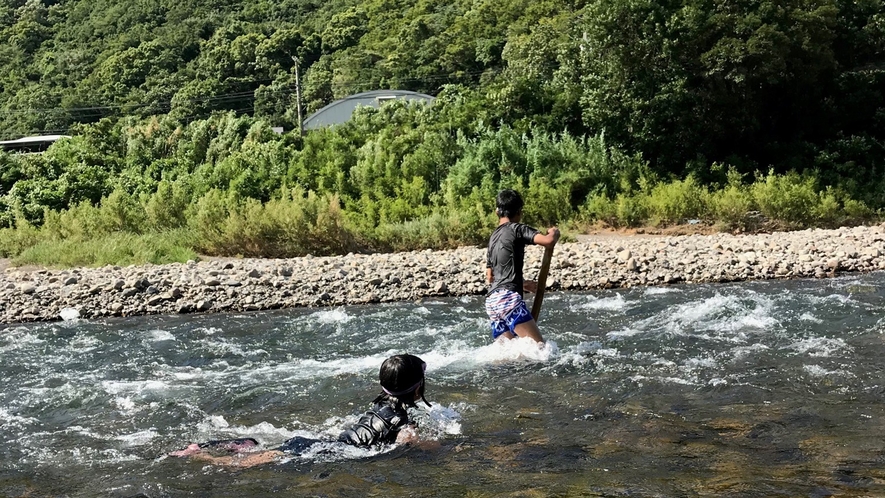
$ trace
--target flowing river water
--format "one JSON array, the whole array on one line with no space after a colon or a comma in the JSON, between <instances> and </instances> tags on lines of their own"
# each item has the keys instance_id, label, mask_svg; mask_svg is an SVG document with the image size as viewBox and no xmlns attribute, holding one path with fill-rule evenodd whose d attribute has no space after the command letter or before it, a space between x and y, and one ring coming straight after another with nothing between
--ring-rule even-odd
<instances>
[{"instance_id":1,"label":"flowing river water","mask_svg":"<svg viewBox=\"0 0 885 498\"><path fill-rule=\"evenodd\" d=\"M288 496L864 496L885 494L885 406L882 389L885 360L885 273L820 280L777 281L547 294L541 325L548 345L540 350L528 341L491 344L480 297L440 299L414 303L237 314L165 316L7 326L0 334L0 496L265 496L272 493ZM225 468L163 455L192 441L251 435L270 448L295 435L332 437L365 410L377 392L377 368L388 355L402 352L416 353L427 362L428 398L435 406L416 412L424 442L417 446L319 451L248 469Z\"/></svg>"}]
</instances>

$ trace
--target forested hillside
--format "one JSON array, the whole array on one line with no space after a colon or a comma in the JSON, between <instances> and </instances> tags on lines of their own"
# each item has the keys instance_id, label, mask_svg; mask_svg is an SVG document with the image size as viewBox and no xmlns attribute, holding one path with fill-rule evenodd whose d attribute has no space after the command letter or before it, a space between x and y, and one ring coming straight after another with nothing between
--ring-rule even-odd
<instances>
[{"instance_id":1,"label":"forested hillside","mask_svg":"<svg viewBox=\"0 0 885 498\"><path fill-rule=\"evenodd\" d=\"M76 135L41 156L0 155L1 252L12 256L49 242L98 240L105 236L175 234L175 243L201 252L258 255L442 246L479 241L488 226L489 196L502 186L518 186L530 197L532 223L604 221L616 225L681 222L687 217L709 219L729 228L748 224L744 214L755 209L792 227L866 220L885 205L885 10L882 0L577 0L440 0L436 1L186 0L0 0L0 140L50 131ZM273 135L269 126L296 127L295 60L299 62L307 113L353 92L389 88L420 91L440 97L431 109L397 104L379 111L367 110L346 126L306 134ZM291 216L273 226L255 227L245 217L249 209L282 212L281 203L299 211L300 236L325 242L295 244Z\"/></svg>"}]
</instances>

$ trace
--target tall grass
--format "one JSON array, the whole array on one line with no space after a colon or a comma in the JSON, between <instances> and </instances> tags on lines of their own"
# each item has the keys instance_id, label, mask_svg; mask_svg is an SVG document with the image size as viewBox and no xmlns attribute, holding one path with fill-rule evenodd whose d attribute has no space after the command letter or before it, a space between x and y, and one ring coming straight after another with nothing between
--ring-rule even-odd
<instances>
[{"instance_id":1,"label":"tall grass","mask_svg":"<svg viewBox=\"0 0 885 498\"><path fill-rule=\"evenodd\" d=\"M193 247L193 234L185 229L173 232L138 234L120 232L107 234L84 240L67 239L63 240L42 240L22 251L12 259L15 264L30 264L53 267L121 265L160 264L185 261L199 258Z\"/></svg>"}]
</instances>

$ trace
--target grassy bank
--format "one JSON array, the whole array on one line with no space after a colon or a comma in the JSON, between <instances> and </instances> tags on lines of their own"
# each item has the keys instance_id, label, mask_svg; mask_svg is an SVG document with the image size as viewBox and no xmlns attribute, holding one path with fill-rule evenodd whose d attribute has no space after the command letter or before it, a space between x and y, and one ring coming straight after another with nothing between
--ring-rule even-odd
<instances>
[{"instance_id":1,"label":"grassy bank","mask_svg":"<svg viewBox=\"0 0 885 498\"><path fill-rule=\"evenodd\" d=\"M328 255L364 252L454 248L458 246L483 244L496 222L489 202L459 209L441 206L422 217L398 222L367 223L367 213L345 209L341 200L333 195L322 196L292 188L265 202L212 191L190 202L158 202L155 196L136 197L117 190L96 205L85 202L65 211L46 211L43 224L38 227L21 218L14 228L0 229L0 256L12 258L15 263L51 266L90 266L182 262L200 255L281 258L308 254ZM835 189L819 189L814 176L763 174L748 183L732 171L723 185L705 186L693 179L662 181L640 181L636 188L611 196L592 194L578 207L552 205L550 199L562 198L565 193L552 190L543 198L528 196L527 221L540 227L557 222L567 233L579 233L592 225L618 228L661 227L691 222L726 231L743 231L829 227L866 223L880 219L880 214Z\"/></svg>"}]
</instances>

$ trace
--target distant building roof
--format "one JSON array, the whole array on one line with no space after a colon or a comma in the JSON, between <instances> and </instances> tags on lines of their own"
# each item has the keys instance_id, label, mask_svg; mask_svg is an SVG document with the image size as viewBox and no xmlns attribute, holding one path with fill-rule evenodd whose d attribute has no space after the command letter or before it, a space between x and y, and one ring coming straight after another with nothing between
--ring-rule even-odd
<instances>
[{"instance_id":1,"label":"distant building roof","mask_svg":"<svg viewBox=\"0 0 885 498\"><path fill-rule=\"evenodd\" d=\"M36 136L24 137L17 139L4 141L0 141L0 148L6 150L15 151L36 152L44 150L60 139L65 138L71 138L67 135L43 135L41 136Z\"/></svg>"},{"instance_id":2,"label":"distant building roof","mask_svg":"<svg viewBox=\"0 0 885 498\"><path fill-rule=\"evenodd\" d=\"M326 126L344 123L349 120L357 106L369 106L377 108L386 101L395 100L410 100L421 101L429 103L434 101L436 97L411 91L397 90L376 90L352 95L331 103L305 119L303 125L304 129L314 129Z\"/></svg>"}]
</instances>

